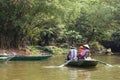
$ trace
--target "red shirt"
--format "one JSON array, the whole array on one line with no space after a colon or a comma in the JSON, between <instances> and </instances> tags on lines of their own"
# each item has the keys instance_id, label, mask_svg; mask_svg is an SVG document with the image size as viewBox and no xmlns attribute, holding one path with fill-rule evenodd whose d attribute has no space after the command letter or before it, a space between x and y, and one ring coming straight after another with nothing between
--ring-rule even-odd
<instances>
[{"instance_id":1,"label":"red shirt","mask_svg":"<svg viewBox=\"0 0 120 80\"><path fill-rule=\"evenodd\" d=\"M79 49L79 50L78 54L82 54L82 53L84 50L83 49Z\"/></svg>"}]
</instances>

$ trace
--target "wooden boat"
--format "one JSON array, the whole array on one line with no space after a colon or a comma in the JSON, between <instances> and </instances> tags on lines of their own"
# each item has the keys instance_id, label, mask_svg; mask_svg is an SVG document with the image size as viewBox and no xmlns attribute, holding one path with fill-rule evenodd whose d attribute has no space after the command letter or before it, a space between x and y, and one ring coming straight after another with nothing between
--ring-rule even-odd
<instances>
[{"instance_id":1,"label":"wooden boat","mask_svg":"<svg viewBox=\"0 0 120 80\"><path fill-rule=\"evenodd\" d=\"M4 55L0 55L0 57L8 57L9 59L9 61L34 61L43 60L48 58L52 56L50 55L46 55L34 56L21 56L15 55L17 56Z\"/></svg>"},{"instance_id":2,"label":"wooden boat","mask_svg":"<svg viewBox=\"0 0 120 80\"><path fill-rule=\"evenodd\" d=\"M66 66L77 67L95 67L98 63L98 61L96 60L79 60L75 61L71 61L67 64L66 65Z\"/></svg>"}]
</instances>

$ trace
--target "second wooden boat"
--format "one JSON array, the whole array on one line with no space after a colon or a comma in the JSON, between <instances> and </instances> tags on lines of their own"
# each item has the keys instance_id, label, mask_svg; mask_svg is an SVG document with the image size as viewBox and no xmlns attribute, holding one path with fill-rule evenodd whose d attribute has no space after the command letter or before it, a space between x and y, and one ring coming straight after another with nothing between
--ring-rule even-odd
<instances>
[{"instance_id":1,"label":"second wooden boat","mask_svg":"<svg viewBox=\"0 0 120 80\"><path fill-rule=\"evenodd\" d=\"M0 61L4 61L8 59L8 57L0 57Z\"/></svg>"},{"instance_id":2,"label":"second wooden boat","mask_svg":"<svg viewBox=\"0 0 120 80\"><path fill-rule=\"evenodd\" d=\"M52 56L50 55L46 55L34 56L16 56L18 55L14 56L4 55L0 55L0 57L8 57L9 59L9 61L34 61L43 60L48 58Z\"/></svg>"}]
</instances>

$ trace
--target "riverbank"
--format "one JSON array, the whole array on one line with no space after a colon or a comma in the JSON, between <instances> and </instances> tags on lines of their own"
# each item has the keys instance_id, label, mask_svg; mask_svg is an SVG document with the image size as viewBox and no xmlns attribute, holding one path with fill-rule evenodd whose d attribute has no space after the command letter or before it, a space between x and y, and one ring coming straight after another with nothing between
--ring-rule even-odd
<instances>
[{"instance_id":1,"label":"riverbank","mask_svg":"<svg viewBox=\"0 0 120 80\"><path fill-rule=\"evenodd\" d=\"M13 55L12 52L15 52L17 56L18 55L30 55L30 52L26 52L25 50L15 49L0 49L0 54L4 54Z\"/></svg>"},{"instance_id":2,"label":"riverbank","mask_svg":"<svg viewBox=\"0 0 120 80\"><path fill-rule=\"evenodd\" d=\"M62 48L54 46L43 46L45 47L41 46L28 46L27 48L13 49L0 49L0 54L8 54L12 55L12 52L14 52L18 55L36 55L49 54L57 55L62 54L67 54L69 51L70 50L66 48ZM91 52L94 56L94 54L103 55L117 55L115 54L120 55L120 53L118 53L114 54L114 51L112 54L111 50L110 52L106 52L106 50L104 51L99 51L92 49L91 48Z\"/></svg>"},{"instance_id":3,"label":"riverbank","mask_svg":"<svg viewBox=\"0 0 120 80\"><path fill-rule=\"evenodd\" d=\"M37 46L28 46L27 48L15 49L0 49L0 54L8 54L12 55L12 52L14 52L18 55L36 55L49 54L55 54L53 55L60 54L67 54L68 53L68 49L56 47L57 46L43 46L45 47Z\"/></svg>"}]
</instances>

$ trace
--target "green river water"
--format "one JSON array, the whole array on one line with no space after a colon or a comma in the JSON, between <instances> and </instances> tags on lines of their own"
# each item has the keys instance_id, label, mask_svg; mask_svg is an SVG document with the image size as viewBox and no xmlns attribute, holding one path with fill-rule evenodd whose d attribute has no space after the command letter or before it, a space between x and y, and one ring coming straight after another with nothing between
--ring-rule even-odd
<instances>
[{"instance_id":1,"label":"green river water","mask_svg":"<svg viewBox=\"0 0 120 80\"><path fill-rule=\"evenodd\" d=\"M60 55L58 56L53 56L50 58L46 60L40 61L9 61L6 63L0 63L0 80L120 80L120 56L93 56L93 58L100 60L101 60L114 66L111 67L103 64L101 64L99 63L96 67L92 68L82 68L64 67L57 67L65 62L64 61L65 56L64 55L60 56Z\"/></svg>"}]
</instances>

